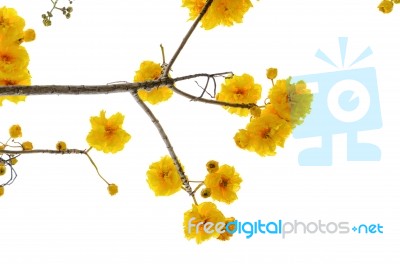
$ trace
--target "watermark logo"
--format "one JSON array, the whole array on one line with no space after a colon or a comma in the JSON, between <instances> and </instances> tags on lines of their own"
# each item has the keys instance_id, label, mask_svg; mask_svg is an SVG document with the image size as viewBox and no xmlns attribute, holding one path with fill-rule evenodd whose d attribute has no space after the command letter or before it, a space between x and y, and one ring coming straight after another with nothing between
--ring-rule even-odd
<instances>
[{"instance_id":1,"label":"watermark logo","mask_svg":"<svg viewBox=\"0 0 400 264\"><path fill-rule=\"evenodd\" d=\"M293 221L285 221L281 220L265 222L263 220L259 220L251 222L243 222L236 220L228 223L222 222L212 223L214 222L197 222L195 216L188 220L188 229L189 235L192 231L196 233L203 232L210 234L216 232L220 234L227 232L230 234L244 234L247 240L257 234L280 236L283 240L284 239L291 235L303 234L307 234L311 235L316 234L324 234L328 235L339 234L349 234L353 233L358 234L383 234L383 225L379 224L368 224L350 225L350 223L346 221L336 222L323 222L322 220L307 222L295 220Z\"/></svg>"},{"instance_id":2,"label":"watermark logo","mask_svg":"<svg viewBox=\"0 0 400 264\"><path fill-rule=\"evenodd\" d=\"M328 166L332 165L332 136L336 134L343 133L347 134L347 161L379 161L381 158L381 152L379 147L370 142L359 142L357 133L360 131L365 131L378 129L382 127L382 121L380 109L376 72L374 67L353 69L352 67L372 54L371 48L367 47L355 60L350 63L346 63L347 38L341 36L339 43L342 68L346 65L348 69L322 73L299 76L294 76L292 80L295 81L303 80L308 84L312 83L318 87L318 91L314 92L314 97L311 114L307 116L304 123L296 128L293 133L294 138L298 138L321 137L321 146L317 148L310 148L302 151L298 156L299 165L306 166ZM339 68L322 50L318 50L314 56L335 67Z\"/></svg>"}]
</instances>

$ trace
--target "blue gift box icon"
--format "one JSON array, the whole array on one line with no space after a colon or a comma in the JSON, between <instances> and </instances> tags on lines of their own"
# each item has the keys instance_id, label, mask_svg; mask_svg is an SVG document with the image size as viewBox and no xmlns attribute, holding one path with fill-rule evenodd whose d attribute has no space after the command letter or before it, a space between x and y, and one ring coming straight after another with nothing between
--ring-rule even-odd
<instances>
[{"instance_id":1,"label":"blue gift box icon","mask_svg":"<svg viewBox=\"0 0 400 264\"><path fill-rule=\"evenodd\" d=\"M298 138L321 137L321 147L306 149L299 153L298 161L300 165L307 166L327 166L332 165L332 135L346 133L347 135L347 161L379 161L381 157L381 152L378 146L371 143L362 143L358 141L357 132L378 129L382 127L382 121L380 109L377 81L375 68L369 67L365 68L344 70L299 76L295 76L291 79L294 81L304 80L307 84L313 83L318 86L318 92L314 93L314 98L311 112L306 118L303 124L297 127L293 133L294 138ZM343 66L345 61L347 42L347 38L339 38L339 43ZM369 47L349 66L351 66L371 55L373 53ZM337 67L321 50L317 50L316 56L326 62Z\"/></svg>"}]
</instances>

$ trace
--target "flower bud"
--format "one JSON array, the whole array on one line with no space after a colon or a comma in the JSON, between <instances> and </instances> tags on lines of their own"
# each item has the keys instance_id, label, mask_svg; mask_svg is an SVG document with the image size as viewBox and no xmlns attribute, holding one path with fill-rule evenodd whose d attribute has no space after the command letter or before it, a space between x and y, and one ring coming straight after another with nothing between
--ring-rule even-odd
<instances>
[{"instance_id":1,"label":"flower bud","mask_svg":"<svg viewBox=\"0 0 400 264\"><path fill-rule=\"evenodd\" d=\"M33 149L33 145L32 144L30 141L25 141L27 142L23 142L22 145L23 150L31 150Z\"/></svg>"},{"instance_id":2,"label":"flower bud","mask_svg":"<svg viewBox=\"0 0 400 264\"><path fill-rule=\"evenodd\" d=\"M393 5L394 5L392 1L388 0L383 0L378 6L379 11L383 12L385 14L390 13L393 9Z\"/></svg>"},{"instance_id":3,"label":"flower bud","mask_svg":"<svg viewBox=\"0 0 400 264\"><path fill-rule=\"evenodd\" d=\"M118 186L115 184L109 184L107 189L108 189L109 194L112 196L118 193Z\"/></svg>"},{"instance_id":4,"label":"flower bud","mask_svg":"<svg viewBox=\"0 0 400 264\"><path fill-rule=\"evenodd\" d=\"M211 189L209 188L204 188L203 190L202 188L201 195L203 198L207 198L211 196Z\"/></svg>"},{"instance_id":5,"label":"flower bud","mask_svg":"<svg viewBox=\"0 0 400 264\"><path fill-rule=\"evenodd\" d=\"M268 68L267 70L267 74L266 74L268 79L272 80L276 78L277 76L277 68Z\"/></svg>"},{"instance_id":6,"label":"flower bud","mask_svg":"<svg viewBox=\"0 0 400 264\"><path fill-rule=\"evenodd\" d=\"M206 167L208 172L211 173L218 171L219 167L218 162L213 160L209 160L211 161L207 162Z\"/></svg>"}]
</instances>

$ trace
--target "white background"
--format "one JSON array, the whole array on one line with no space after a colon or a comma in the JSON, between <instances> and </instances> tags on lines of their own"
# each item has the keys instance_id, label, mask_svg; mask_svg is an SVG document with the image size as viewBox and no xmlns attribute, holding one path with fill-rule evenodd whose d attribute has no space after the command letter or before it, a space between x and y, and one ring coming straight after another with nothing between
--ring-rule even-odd
<instances>
[{"instance_id":1,"label":"white background","mask_svg":"<svg viewBox=\"0 0 400 264\"><path fill-rule=\"evenodd\" d=\"M378 1L350 0L326 1L307 0L259 1L245 16L244 23L230 28L219 28L209 31L197 29L172 69L174 76L203 72L233 71L237 74L250 73L263 86L265 96L271 84L265 78L265 68L278 67L280 78L297 75L337 71L333 67L315 58L314 54L320 47L336 62L340 61L337 37L349 36L348 56L353 59L369 45L375 54L353 67L376 67L383 125L380 130L361 133L360 139L378 145L383 153L380 162L346 162L346 135L334 135L333 167L300 167L297 162L298 152L312 145L318 145L318 138L302 140L290 138L275 157L262 158L253 153L243 151L236 147L232 138L238 129L244 127L248 120L231 115L219 107L190 102L176 95L168 102L152 108L167 132L190 178L201 180L205 175L205 163L211 158L234 166L244 179L238 200L229 206L217 204L226 216L233 216L242 221L294 221L347 221L354 224L381 224L385 233L372 235L295 235L282 239L278 236L258 234L249 239L237 234L228 242L212 240L199 245L184 238L182 227L183 213L191 208L192 202L184 192L168 197L157 198L147 186L145 174L149 164L168 153L151 122L128 94L97 96L30 96L25 103L17 105L6 103L0 109L0 140L6 141L10 125L17 123L23 127L23 140L31 140L36 148L53 148L58 140L65 140L70 148L88 148L85 139L90 127L89 118L104 108L109 115L119 111L126 115L124 127L133 136L123 151L113 156L94 151L92 155L103 175L120 186L120 193L112 198L85 156L32 155L20 157L16 168L18 177L14 184L6 187L6 193L0 200L0 249L1 263L123 263L172 261L196 263L223 261L240 264L246 261L263 263L399 263L399 208L398 137L399 133L397 107L398 86L400 6L396 6L393 14L385 15L377 10ZM70 21L56 13L52 27L46 28L41 25L41 14L50 8L50 1L2 0L1 5L16 8L28 26L37 31L37 40L26 44L31 60L32 84L104 84L116 81L131 81L142 60L161 61L160 44L165 46L167 58L171 57L189 26L187 10L180 7L181 1L76 1ZM192 91L201 92L194 82L190 82L180 87Z\"/></svg>"}]
</instances>

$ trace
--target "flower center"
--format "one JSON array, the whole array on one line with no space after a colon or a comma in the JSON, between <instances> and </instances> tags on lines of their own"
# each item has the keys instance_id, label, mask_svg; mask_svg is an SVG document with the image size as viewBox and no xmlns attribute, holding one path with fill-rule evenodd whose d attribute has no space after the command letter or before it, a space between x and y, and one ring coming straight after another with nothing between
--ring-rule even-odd
<instances>
[{"instance_id":1,"label":"flower center","mask_svg":"<svg viewBox=\"0 0 400 264\"><path fill-rule=\"evenodd\" d=\"M236 92L234 92L238 95L245 95L246 91L242 88L237 88Z\"/></svg>"},{"instance_id":2,"label":"flower center","mask_svg":"<svg viewBox=\"0 0 400 264\"><path fill-rule=\"evenodd\" d=\"M261 134L261 137L265 139L270 137L270 133L269 135L271 129L270 128L266 128L262 130L260 134Z\"/></svg>"},{"instance_id":3,"label":"flower center","mask_svg":"<svg viewBox=\"0 0 400 264\"><path fill-rule=\"evenodd\" d=\"M12 59L11 58L11 57L5 54L4 54L0 56L0 60L5 63L10 63Z\"/></svg>"},{"instance_id":4,"label":"flower center","mask_svg":"<svg viewBox=\"0 0 400 264\"><path fill-rule=\"evenodd\" d=\"M110 137L114 135L117 129L117 127L112 126L108 125L106 126L105 127L105 131L106 137Z\"/></svg>"},{"instance_id":5,"label":"flower center","mask_svg":"<svg viewBox=\"0 0 400 264\"><path fill-rule=\"evenodd\" d=\"M11 80L4 80L2 81L3 85L7 86L8 85L17 85L17 81Z\"/></svg>"},{"instance_id":6,"label":"flower center","mask_svg":"<svg viewBox=\"0 0 400 264\"><path fill-rule=\"evenodd\" d=\"M161 174L161 177L164 178L169 178L169 173L165 171L164 170Z\"/></svg>"},{"instance_id":7,"label":"flower center","mask_svg":"<svg viewBox=\"0 0 400 264\"><path fill-rule=\"evenodd\" d=\"M221 186L219 187L225 187L223 188L227 187L227 186L229 182L227 179L222 178L220 181L219 185Z\"/></svg>"}]
</instances>

